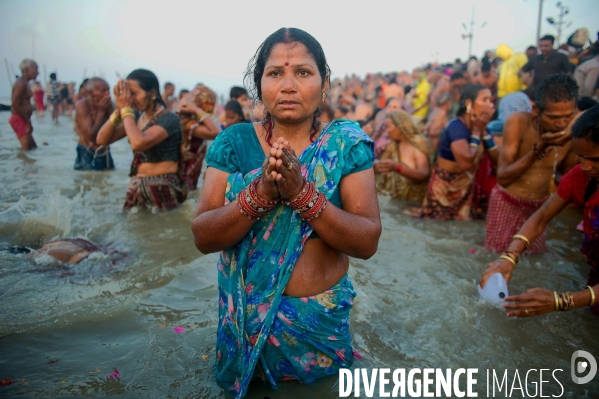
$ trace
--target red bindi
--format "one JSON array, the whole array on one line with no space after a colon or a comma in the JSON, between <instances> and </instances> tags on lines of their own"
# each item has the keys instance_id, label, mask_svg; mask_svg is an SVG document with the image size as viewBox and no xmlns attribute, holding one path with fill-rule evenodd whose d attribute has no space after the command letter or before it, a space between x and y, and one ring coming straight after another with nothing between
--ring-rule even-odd
<instances>
[{"instance_id":1,"label":"red bindi","mask_svg":"<svg viewBox=\"0 0 599 399\"><path fill-rule=\"evenodd\" d=\"M289 63L287 62L285 62L285 66L289 66Z\"/></svg>"}]
</instances>

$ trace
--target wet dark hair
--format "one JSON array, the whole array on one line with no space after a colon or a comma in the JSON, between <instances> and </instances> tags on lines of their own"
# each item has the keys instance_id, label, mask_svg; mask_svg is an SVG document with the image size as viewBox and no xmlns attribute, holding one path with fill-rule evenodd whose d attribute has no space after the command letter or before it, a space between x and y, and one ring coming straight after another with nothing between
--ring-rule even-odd
<instances>
[{"instance_id":1,"label":"wet dark hair","mask_svg":"<svg viewBox=\"0 0 599 399\"><path fill-rule=\"evenodd\" d=\"M178 97L179 99L183 99L182 98L184 95L189 93L189 90L187 89L184 89L180 90Z\"/></svg>"},{"instance_id":2,"label":"wet dark hair","mask_svg":"<svg viewBox=\"0 0 599 399\"><path fill-rule=\"evenodd\" d=\"M491 63L487 60L483 60L481 67L481 71L484 72L490 71L491 69Z\"/></svg>"},{"instance_id":3,"label":"wet dark hair","mask_svg":"<svg viewBox=\"0 0 599 399\"><path fill-rule=\"evenodd\" d=\"M576 102L578 98L578 86L575 80L568 75L563 74L558 74L550 75L541 81L536 89L535 96L535 101L540 113L546 109L548 101L553 102L563 102L572 101Z\"/></svg>"},{"instance_id":4,"label":"wet dark hair","mask_svg":"<svg viewBox=\"0 0 599 399\"><path fill-rule=\"evenodd\" d=\"M409 94L412 89L412 86L408 85L407 84L404 88L404 93L405 95Z\"/></svg>"},{"instance_id":5,"label":"wet dark hair","mask_svg":"<svg viewBox=\"0 0 599 399\"><path fill-rule=\"evenodd\" d=\"M465 86L461 93L459 104L459 107L456 114L458 116L463 116L467 111L466 101L469 100L474 103L479 94L481 90L487 89L487 87L483 85L477 84L471 84Z\"/></svg>"},{"instance_id":6,"label":"wet dark hair","mask_svg":"<svg viewBox=\"0 0 599 399\"><path fill-rule=\"evenodd\" d=\"M241 117L241 121L245 121L245 116L244 116L241 104L238 101L234 100L230 100L225 106L225 111L230 111Z\"/></svg>"},{"instance_id":7,"label":"wet dark hair","mask_svg":"<svg viewBox=\"0 0 599 399\"><path fill-rule=\"evenodd\" d=\"M235 86L231 88L230 93L230 99L234 100L245 94L246 96L248 93L246 89L242 87Z\"/></svg>"},{"instance_id":8,"label":"wet dark hair","mask_svg":"<svg viewBox=\"0 0 599 399\"><path fill-rule=\"evenodd\" d=\"M585 111L597 105L599 103L593 99L592 98L587 96L583 96L578 100L577 105L578 110L583 111Z\"/></svg>"},{"instance_id":9,"label":"wet dark hair","mask_svg":"<svg viewBox=\"0 0 599 399\"><path fill-rule=\"evenodd\" d=\"M56 73L51 73L50 75L50 79L55 80L57 79Z\"/></svg>"},{"instance_id":10,"label":"wet dark hair","mask_svg":"<svg viewBox=\"0 0 599 399\"><path fill-rule=\"evenodd\" d=\"M541 41L551 41L552 45L555 41L555 37L551 35L545 35L538 40Z\"/></svg>"},{"instance_id":11,"label":"wet dark hair","mask_svg":"<svg viewBox=\"0 0 599 399\"><path fill-rule=\"evenodd\" d=\"M79 87L79 91L81 91L81 89L85 87L86 89L87 85L87 84L89 80L89 78L85 78L87 79L84 79Z\"/></svg>"},{"instance_id":12,"label":"wet dark hair","mask_svg":"<svg viewBox=\"0 0 599 399\"><path fill-rule=\"evenodd\" d=\"M129 74L126 78L128 80L135 80L139 82L140 86L145 92L150 92L154 89L155 95L154 104L158 103L166 108L166 105L163 100L160 94L160 88L158 79L154 73L148 70L144 69L136 69Z\"/></svg>"},{"instance_id":13,"label":"wet dark hair","mask_svg":"<svg viewBox=\"0 0 599 399\"><path fill-rule=\"evenodd\" d=\"M166 82L164 85L165 90L168 87L174 87L174 84L170 82Z\"/></svg>"},{"instance_id":14,"label":"wet dark hair","mask_svg":"<svg viewBox=\"0 0 599 399\"><path fill-rule=\"evenodd\" d=\"M526 50L527 52L529 51L533 51L537 52L538 48L537 50L537 47L533 46L529 46L529 48L528 46Z\"/></svg>"},{"instance_id":15,"label":"wet dark hair","mask_svg":"<svg viewBox=\"0 0 599 399\"><path fill-rule=\"evenodd\" d=\"M459 79L463 79L464 77L462 72L453 72L450 77L450 81L454 81Z\"/></svg>"},{"instance_id":16,"label":"wet dark hair","mask_svg":"<svg viewBox=\"0 0 599 399\"><path fill-rule=\"evenodd\" d=\"M245 85L253 100L262 100L262 92L261 81L264 71L265 65L272 50L276 44L283 43L288 44L294 42L298 42L303 44L314 59L321 77L323 87L331 75L331 71L320 43L312 36L308 33L300 29L294 28L281 28L267 37L265 41L260 45L254 56L249 62L245 75L244 80ZM262 123L267 130L266 141L270 144L274 122L268 111L266 111L266 115ZM320 106L314 113L312 128L310 134L310 139L313 140L320 127L320 122L318 118L321 114ZM324 96L329 96L327 91Z\"/></svg>"},{"instance_id":17,"label":"wet dark hair","mask_svg":"<svg viewBox=\"0 0 599 399\"><path fill-rule=\"evenodd\" d=\"M572 136L573 138L589 140L595 144L599 144L599 105L595 105L595 106L589 109L582 114L574 124L572 128Z\"/></svg>"}]
</instances>

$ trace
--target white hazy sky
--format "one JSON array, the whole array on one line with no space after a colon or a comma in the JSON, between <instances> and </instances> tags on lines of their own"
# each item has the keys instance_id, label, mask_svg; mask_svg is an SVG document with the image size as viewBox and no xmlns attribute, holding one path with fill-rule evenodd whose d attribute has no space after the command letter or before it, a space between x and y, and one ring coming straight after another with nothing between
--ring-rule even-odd
<instances>
[{"instance_id":1,"label":"white hazy sky","mask_svg":"<svg viewBox=\"0 0 599 399\"><path fill-rule=\"evenodd\" d=\"M93 1L75 0L0 0L0 53L16 71L21 58L32 57L39 63L41 74L57 71L59 80L80 82L84 76L103 75L112 86L117 80L116 72L126 76L133 69L143 67L156 72L162 85L167 80L175 83L177 90L190 87L199 82L206 83L220 93L228 93L229 86L241 84L246 64L261 42L271 33L283 26L301 28L312 34L322 45L334 75L340 77L348 73L385 72L409 69L434 60L436 53L441 62L468 55L468 41L461 38L463 22L469 24L474 6L476 25L472 52L480 58L484 51L504 42L520 53L535 39L539 0L403 0L387 1L373 0L353 1L311 0L246 1L226 0L200 1L112 0ZM578 27L588 27L594 40L599 29L599 0L562 0L571 10L566 20L573 24L566 29L562 41ZM557 32L544 19L549 16L558 17L557 0L544 1L541 34ZM0 98L10 97L10 89L3 61L0 76Z\"/></svg>"}]
</instances>

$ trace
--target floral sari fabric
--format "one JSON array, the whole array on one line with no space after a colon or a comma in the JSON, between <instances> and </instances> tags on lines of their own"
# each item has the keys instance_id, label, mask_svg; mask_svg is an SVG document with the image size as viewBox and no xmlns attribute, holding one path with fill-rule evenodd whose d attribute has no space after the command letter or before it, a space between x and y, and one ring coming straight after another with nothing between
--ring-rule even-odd
<instances>
[{"instance_id":1,"label":"floral sari fabric","mask_svg":"<svg viewBox=\"0 0 599 399\"><path fill-rule=\"evenodd\" d=\"M280 204L256 223L248 233L237 245L222 252L218 264L219 304L219 321L217 333L216 356L217 381L240 398L245 395L249 382L254 377L262 377L276 387L276 381L295 379L301 382L310 382L320 377L337 373L338 367L349 367L353 361L349 328L349 312L355 295L349 277L345 276L333 287L318 295L300 298L283 296L283 292L312 229L310 225L288 206ZM313 181L321 192L330 198L345 175L372 167L373 159L373 142L354 122L339 120L326 125L319 137L299 156L303 176L309 181ZM229 173L225 203L234 201L238 193L263 171L256 169L244 175L240 172ZM209 165L223 153L230 153L232 148L225 148L226 138L218 136L208 154Z\"/></svg>"}]
</instances>

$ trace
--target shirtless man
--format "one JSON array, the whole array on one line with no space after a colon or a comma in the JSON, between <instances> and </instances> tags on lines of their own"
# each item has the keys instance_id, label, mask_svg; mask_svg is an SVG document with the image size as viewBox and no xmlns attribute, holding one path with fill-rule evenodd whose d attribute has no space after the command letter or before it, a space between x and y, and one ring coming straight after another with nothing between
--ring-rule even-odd
<instances>
[{"instance_id":1,"label":"shirtless man","mask_svg":"<svg viewBox=\"0 0 599 399\"><path fill-rule=\"evenodd\" d=\"M79 140L76 148L77 156L74 167L75 170L105 170L114 169L114 163L108 148L102 149L96 142L96 138L100 129L109 118L114 109L109 92L109 85L101 78L95 77L88 80L86 91L86 96L76 104L75 125L75 130L79 136Z\"/></svg>"},{"instance_id":2,"label":"shirtless man","mask_svg":"<svg viewBox=\"0 0 599 399\"><path fill-rule=\"evenodd\" d=\"M436 98L436 106L430 114L428 118L428 121L423 130L429 142L430 147L435 153L437 150L440 137L445 127L449 121L448 114L452 105L451 97L449 92L443 92L438 96Z\"/></svg>"},{"instance_id":3,"label":"shirtless man","mask_svg":"<svg viewBox=\"0 0 599 399\"><path fill-rule=\"evenodd\" d=\"M31 122L31 117L33 110L31 100L32 92L29 85L29 81L35 79L38 75L38 66L36 62L29 59L25 59L20 63L21 76L15 83L12 90L11 116L9 122L16 134L21 146L21 150L31 150L37 147L32 135L33 129Z\"/></svg>"},{"instance_id":4,"label":"shirtless man","mask_svg":"<svg viewBox=\"0 0 599 399\"><path fill-rule=\"evenodd\" d=\"M173 83L167 82L164 86L164 91L162 95L163 100L167 107L167 110L171 111L173 108L176 102L175 91L175 87Z\"/></svg>"},{"instance_id":5,"label":"shirtless man","mask_svg":"<svg viewBox=\"0 0 599 399\"><path fill-rule=\"evenodd\" d=\"M487 61L483 61L481 68L481 73L475 78L475 83L481 84L488 88L491 92L495 102L497 95L497 85L498 77L491 72L491 64Z\"/></svg>"},{"instance_id":6,"label":"shirtless man","mask_svg":"<svg viewBox=\"0 0 599 399\"><path fill-rule=\"evenodd\" d=\"M501 252L506 250L512 239L524 223L544 202L551 193L555 191L554 171L565 173L576 164L576 157L571 148L571 143L565 130L575 115L578 88L575 81L569 75L557 74L548 77L540 83L536 91L537 112L517 112L508 117L504 125L503 141L499 156L497 173L498 183L491 193L487 218L485 244L486 249ZM546 235L544 231L531 245L529 252L546 252L545 239Z\"/></svg>"}]
</instances>

